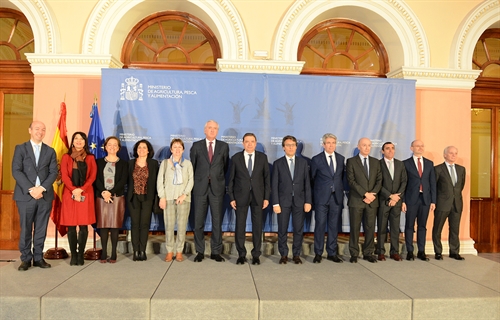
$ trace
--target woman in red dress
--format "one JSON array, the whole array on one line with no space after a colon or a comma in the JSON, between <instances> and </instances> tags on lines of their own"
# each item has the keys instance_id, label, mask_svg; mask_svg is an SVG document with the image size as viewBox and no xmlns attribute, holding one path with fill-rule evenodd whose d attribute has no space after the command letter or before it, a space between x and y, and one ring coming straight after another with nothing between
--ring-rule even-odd
<instances>
[{"instance_id":1,"label":"woman in red dress","mask_svg":"<svg viewBox=\"0 0 500 320\"><path fill-rule=\"evenodd\" d=\"M86 134L82 132L74 132L68 153L63 155L61 163L61 176L64 186L61 213L60 224L68 227L68 231L67 235L71 253L71 258L70 265L84 265L84 255L88 234L88 225L96 222L94 202L94 197L93 184L96 178L97 167L94 156L90 153ZM77 236L76 227L79 226L79 231Z\"/></svg>"}]
</instances>

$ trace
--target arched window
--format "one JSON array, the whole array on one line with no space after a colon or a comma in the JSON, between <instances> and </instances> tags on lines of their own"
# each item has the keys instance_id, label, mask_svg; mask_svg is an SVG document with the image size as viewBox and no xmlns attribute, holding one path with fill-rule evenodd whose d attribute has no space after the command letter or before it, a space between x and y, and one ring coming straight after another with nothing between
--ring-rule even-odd
<instances>
[{"instance_id":1,"label":"arched window","mask_svg":"<svg viewBox=\"0 0 500 320\"><path fill-rule=\"evenodd\" d=\"M0 11L0 61L15 61L19 62L22 61L26 62L27 60L24 53L30 53L34 52L34 37L30 26L24 15L14 10L3 8Z\"/></svg>"},{"instance_id":2,"label":"arched window","mask_svg":"<svg viewBox=\"0 0 500 320\"><path fill-rule=\"evenodd\" d=\"M473 59L473 69L478 70L483 70L479 77L500 78L500 29L489 29L484 32L479 39L474 50Z\"/></svg>"},{"instance_id":3,"label":"arched window","mask_svg":"<svg viewBox=\"0 0 500 320\"><path fill-rule=\"evenodd\" d=\"M369 29L360 23L354 21L339 19L332 19L320 23L315 26L304 35L299 45L298 54L298 61L306 61L301 74L346 75L364 76L375 77L385 77L389 70L389 60L385 49L379 38Z\"/></svg>"},{"instance_id":4,"label":"arched window","mask_svg":"<svg viewBox=\"0 0 500 320\"><path fill-rule=\"evenodd\" d=\"M147 17L138 23L128 35L122 53L122 60L125 68L170 69L199 70L216 70L216 60L221 57L220 46L215 36L205 23L188 13L176 12L160 12Z\"/></svg>"}]
</instances>

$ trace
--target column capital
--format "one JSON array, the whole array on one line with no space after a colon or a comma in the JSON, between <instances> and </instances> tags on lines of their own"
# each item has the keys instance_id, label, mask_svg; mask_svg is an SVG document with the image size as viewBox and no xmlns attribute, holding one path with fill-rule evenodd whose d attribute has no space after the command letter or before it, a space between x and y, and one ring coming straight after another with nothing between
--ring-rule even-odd
<instances>
[{"instance_id":1,"label":"column capital","mask_svg":"<svg viewBox=\"0 0 500 320\"><path fill-rule=\"evenodd\" d=\"M114 58L111 54L98 55L92 54L45 54L27 53L26 55L34 75L101 75L101 68L122 68L123 64L119 60Z\"/></svg>"},{"instance_id":2,"label":"column capital","mask_svg":"<svg viewBox=\"0 0 500 320\"><path fill-rule=\"evenodd\" d=\"M482 71L483 70L461 70L457 69L425 68L404 67L404 66L396 70L392 71L387 74L387 78L406 79L411 79L416 80L416 88L435 88L458 89L472 89L475 85L475 81Z\"/></svg>"}]
</instances>

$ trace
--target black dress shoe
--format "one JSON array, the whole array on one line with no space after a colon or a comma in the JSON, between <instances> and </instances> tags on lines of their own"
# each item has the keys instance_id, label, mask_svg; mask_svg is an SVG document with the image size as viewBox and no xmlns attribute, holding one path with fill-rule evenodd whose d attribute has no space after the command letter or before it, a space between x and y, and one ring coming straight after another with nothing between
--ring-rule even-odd
<instances>
[{"instance_id":1,"label":"black dress shoe","mask_svg":"<svg viewBox=\"0 0 500 320\"><path fill-rule=\"evenodd\" d=\"M316 254L313 260L313 263L321 263L322 257L321 255Z\"/></svg>"},{"instance_id":2,"label":"black dress shoe","mask_svg":"<svg viewBox=\"0 0 500 320\"><path fill-rule=\"evenodd\" d=\"M288 257L286 256L281 256L281 258L279 262L279 264L287 264L288 260Z\"/></svg>"},{"instance_id":3,"label":"black dress shoe","mask_svg":"<svg viewBox=\"0 0 500 320\"><path fill-rule=\"evenodd\" d=\"M371 255L364 255L363 258L363 260L365 260L371 263L375 263L377 262L377 258L375 256Z\"/></svg>"},{"instance_id":4,"label":"black dress shoe","mask_svg":"<svg viewBox=\"0 0 500 320\"><path fill-rule=\"evenodd\" d=\"M302 264L302 261L299 256L294 256L293 259L294 263L297 264Z\"/></svg>"},{"instance_id":5,"label":"black dress shoe","mask_svg":"<svg viewBox=\"0 0 500 320\"><path fill-rule=\"evenodd\" d=\"M194 258L194 262L202 262L203 258L204 260L204 255L201 253L197 253L196 257Z\"/></svg>"},{"instance_id":6,"label":"black dress shoe","mask_svg":"<svg viewBox=\"0 0 500 320\"><path fill-rule=\"evenodd\" d=\"M140 255L139 251L134 251L133 257L133 261L140 261L141 259L140 260Z\"/></svg>"},{"instance_id":7,"label":"black dress shoe","mask_svg":"<svg viewBox=\"0 0 500 320\"><path fill-rule=\"evenodd\" d=\"M47 268L51 268L51 265L47 263L44 259L42 259L38 261L34 261L33 264L34 267Z\"/></svg>"},{"instance_id":8,"label":"black dress shoe","mask_svg":"<svg viewBox=\"0 0 500 320\"><path fill-rule=\"evenodd\" d=\"M435 254L435 259L438 260L443 260L443 258L442 254Z\"/></svg>"},{"instance_id":9,"label":"black dress shoe","mask_svg":"<svg viewBox=\"0 0 500 320\"><path fill-rule=\"evenodd\" d=\"M458 254L450 254L449 257L454 259L457 260L464 260L466 259Z\"/></svg>"},{"instance_id":10,"label":"black dress shoe","mask_svg":"<svg viewBox=\"0 0 500 320\"><path fill-rule=\"evenodd\" d=\"M417 254L417 258L423 261L429 261L429 257L428 259L426 255L424 252L418 252Z\"/></svg>"},{"instance_id":11,"label":"black dress shoe","mask_svg":"<svg viewBox=\"0 0 500 320\"><path fill-rule=\"evenodd\" d=\"M331 255L333 256L327 256L327 260L333 261L333 262L337 263L341 263L344 261L336 255Z\"/></svg>"},{"instance_id":12,"label":"black dress shoe","mask_svg":"<svg viewBox=\"0 0 500 320\"><path fill-rule=\"evenodd\" d=\"M18 268L19 271L24 271L28 270L31 266L31 262L26 262L24 260Z\"/></svg>"},{"instance_id":13,"label":"black dress shoe","mask_svg":"<svg viewBox=\"0 0 500 320\"><path fill-rule=\"evenodd\" d=\"M211 254L210 259L215 260L217 262L223 262L226 260L219 254Z\"/></svg>"},{"instance_id":14,"label":"black dress shoe","mask_svg":"<svg viewBox=\"0 0 500 320\"><path fill-rule=\"evenodd\" d=\"M140 253L140 257L139 255L141 261L146 261L147 259L147 257L145 251L141 251Z\"/></svg>"},{"instance_id":15,"label":"black dress shoe","mask_svg":"<svg viewBox=\"0 0 500 320\"><path fill-rule=\"evenodd\" d=\"M252 265L260 265L260 259L258 257L254 257L252 260Z\"/></svg>"},{"instance_id":16,"label":"black dress shoe","mask_svg":"<svg viewBox=\"0 0 500 320\"><path fill-rule=\"evenodd\" d=\"M410 261L414 261L414 256L413 252L408 252L406 258L406 260Z\"/></svg>"},{"instance_id":17,"label":"black dress shoe","mask_svg":"<svg viewBox=\"0 0 500 320\"><path fill-rule=\"evenodd\" d=\"M356 256L351 256L350 261L350 263L357 263L358 257Z\"/></svg>"},{"instance_id":18,"label":"black dress shoe","mask_svg":"<svg viewBox=\"0 0 500 320\"><path fill-rule=\"evenodd\" d=\"M238 265L239 264L243 265L243 263L244 265L247 261L246 257L239 257L237 260L236 264Z\"/></svg>"}]
</instances>

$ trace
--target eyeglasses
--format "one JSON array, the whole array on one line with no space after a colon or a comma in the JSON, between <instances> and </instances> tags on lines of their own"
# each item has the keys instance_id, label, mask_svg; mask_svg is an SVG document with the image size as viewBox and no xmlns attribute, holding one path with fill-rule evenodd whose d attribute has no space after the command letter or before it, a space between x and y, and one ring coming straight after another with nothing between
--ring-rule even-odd
<instances>
[{"instance_id":1,"label":"eyeglasses","mask_svg":"<svg viewBox=\"0 0 500 320\"><path fill-rule=\"evenodd\" d=\"M288 147L296 147L296 144L286 144L283 146Z\"/></svg>"}]
</instances>

